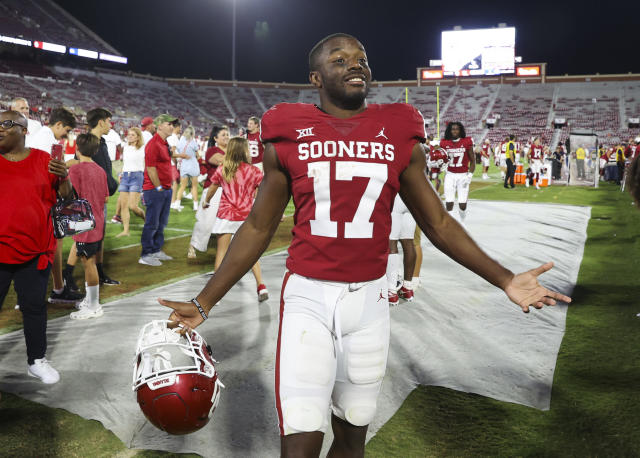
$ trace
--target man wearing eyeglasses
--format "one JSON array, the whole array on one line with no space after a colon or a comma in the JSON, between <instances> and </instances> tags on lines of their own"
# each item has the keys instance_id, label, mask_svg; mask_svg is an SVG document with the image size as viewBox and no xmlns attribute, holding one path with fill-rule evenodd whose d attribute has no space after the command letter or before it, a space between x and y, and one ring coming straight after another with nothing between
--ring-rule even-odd
<instances>
[{"instance_id":1,"label":"man wearing eyeglasses","mask_svg":"<svg viewBox=\"0 0 640 458\"><path fill-rule=\"evenodd\" d=\"M56 248L50 212L56 201L57 193L66 198L71 195L71 185L68 179L68 171L64 161L52 158L47 152L34 148L25 148L25 139L28 129L27 118L15 111L0 112L0 195L5 196L0 201L0 295L0 308L3 303L12 280L23 317L24 332L27 350L28 374L48 384L56 383L60 376L47 360L45 356L47 346L46 337L47 313L45 301L48 279ZM21 190L18 198L15 190Z\"/></svg>"}]
</instances>

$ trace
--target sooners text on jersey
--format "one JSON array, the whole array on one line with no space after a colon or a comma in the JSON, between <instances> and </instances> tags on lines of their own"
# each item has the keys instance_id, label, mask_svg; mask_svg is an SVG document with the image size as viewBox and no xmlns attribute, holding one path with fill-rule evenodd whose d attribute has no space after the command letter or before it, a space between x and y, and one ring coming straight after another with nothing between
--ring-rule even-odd
<instances>
[{"instance_id":1,"label":"sooners text on jersey","mask_svg":"<svg viewBox=\"0 0 640 458\"><path fill-rule=\"evenodd\" d=\"M293 238L286 267L297 274L318 279L347 282L359 282L377 279L385 274L391 221L390 213L395 196L399 189L399 176L409 163L413 147L425 137L423 117L412 106L404 104L369 105L366 110L348 119L339 119L325 113L312 104L282 104L274 106L264 114L261 126L261 141L274 144L279 162L290 176L292 193L295 205Z\"/></svg>"},{"instance_id":2,"label":"sooners text on jersey","mask_svg":"<svg viewBox=\"0 0 640 458\"><path fill-rule=\"evenodd\" d=\"M260 133L259 131L255 133L247 133L247 137L251 159L253 165L263 162L263 158L264 148L262 143L260 139Z\"/></svg>"},{"instance_id":3,"label":"sooners text on jersey","mask_svg":"<svg viewBox=\"0 0 640 458\"><path fill-rule=\"evenodd\" d=\"M454 173L465 173L469 171L470 154L472 154L473 148L473 141L469 136L455 140L440 140L440 147L445 150L449 158L448 168L447 171Z\"/></svg>"}]
</instances>

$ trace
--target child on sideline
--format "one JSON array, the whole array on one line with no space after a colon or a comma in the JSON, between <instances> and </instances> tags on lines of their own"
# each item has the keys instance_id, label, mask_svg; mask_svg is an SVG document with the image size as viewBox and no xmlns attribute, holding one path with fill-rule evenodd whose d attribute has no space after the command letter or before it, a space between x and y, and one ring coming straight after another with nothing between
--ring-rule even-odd
<instances>
[{"instance_id":1,"label":"child on sideline","mask_svg":"<svg viewBox=\"0 0 640 458\"><path fill-rule=\"evenodd\" d=\"M78 163L70 167L69 174L72 184L79 197L87 200L91 205L96 224L93 230L74 235L73 238L76 243L77 256L81 259L84 269L86 294L85 298L78 306L79 310L70 314L70 319L85 319L101 317L103 313L99 300L99 277L96 262L96 255L99 251L104 237L104 204L108 201L109 193L105 171L91 159L98 150L100 142L96 136L88 133L79 135L76 140L77 148Z\"/></svg>"},{"instance_id":2,"label":"child on sideline","mask_svg":"<svg viewBox=\"0 0 640 458\"><path fill-rule=\"evenodd\" d=\"M262 172L256 167L251 164L248 141L241 137L234 137L229 141L222 165L217 168L211 179L210 185L202 208L206 208L219 187L223 189L218 208L217 216L212 232L218 234L215 264L215 270L219 267L229 246L232 237L250 213L257 189L263 177ZM251 268L256 281L258 298L260 302L268 299L268 291L262 280L260 265L257 263Z\"/></svg>"}]
</instances>

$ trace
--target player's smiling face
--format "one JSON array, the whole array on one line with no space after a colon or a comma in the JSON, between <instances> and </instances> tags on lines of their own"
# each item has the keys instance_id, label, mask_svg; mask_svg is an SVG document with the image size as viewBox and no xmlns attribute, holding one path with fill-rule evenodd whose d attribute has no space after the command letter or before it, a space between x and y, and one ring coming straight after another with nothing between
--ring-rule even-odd
<instances>
[{"instance_id":1,"label":"player's smiling face","mask_svg":"<svg viewBox=\"0 0 640 458\"><path fill-rule=\"evenodd\" d=\"M321 86L327 95L336 105L349 109L355 109L361 106L364 102L368 93L371 79L371 72L364 47L357 40L342 37L333 39L326 43L319 59L318 74L319 72Z\"/></svg>"},{"instance_id":2,"label":"player's smiling face","mask_svg":"<svg viewBox=\"0 0 640 458\"><path fill-rule=\"evenodd\" d=\"M456 139L460 138L461 133L460 128L457 124L453 124L451 128L451 133L453 138Z\"/></svg>"}]
</instances>

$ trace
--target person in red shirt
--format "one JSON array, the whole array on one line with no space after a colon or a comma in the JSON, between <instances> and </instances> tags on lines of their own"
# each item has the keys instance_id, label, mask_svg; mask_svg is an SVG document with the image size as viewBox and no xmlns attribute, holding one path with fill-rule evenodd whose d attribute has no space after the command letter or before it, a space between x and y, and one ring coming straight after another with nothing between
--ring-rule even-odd
<instances>
[{"instance_id":1,"label":"person in red shirt","mask_svg":"<svg viewBox=\"0 0 640 458\"><path fill-rule=\"evenodd\" d=\"M445 203L447 211L451 212L453 210L456 194L458 199L458 205L460 221L464 222L466 215L467 204L469 188L475 168L475 155L473 152L473 141L471 137L467 137L462 123L456 121L448 124L445 132L444 139L440 141L440 146L447 154L449 159L447 170L445 174L444 185Z\"/></svg>"},{"instance_id":2,"label":"person in red shirt","mask_svg":"<svg viewBox=\"0 0 640 458\"><path fill-rule=\"evenodd\" d=\"M253 116L249 118L247 125L247 139L249 143L249 149L251 157L251 163L262 170L264 147L260 138L260 118Z\"/></svg>"},{"instance_id":3,"label":"person in red shirt","mask_svg":"<svg viewBox=\"0 0 640 458\"><path fill-rule=\"evenodd\" d=\"M45 151L25 147L28 122L24 116L14 111L0 112L0 193L3 197L0 201L0 286L0 309L13 280L23 318L23 323L27 352L28 374L48 384L56 383L60 378L59 374L50 364L45 357L47 346L46 333L47 321L46 296L48 279L56 249L56 241L54 237L51 210L56 203L57 193L64 198L70 197L72 190L68 177L68 170L63 160L53 158Z\"/></svg>"},{"instance_id":4,"label":"person in red shirt","mask_svg":"<svg viewBox=\"0 0 640 458\"><path fill-rule=\"evenodd\" d=\"M310 80L319 93L320 105L280 103L266 112L262 119L262 139L265 143L264 177L251 212L237 232L219 268L196 297L187 303L159 299L160 304L173 309L169 319L185 325L182 333L203 323L211 309L260 257L280 222L280 217L292 195L295 203L294 228L282 289L276 361L276 403L281 435L281 456L319 456L330 410L334 437L329 456L363 456L367 429L376 411L377 398L386 369L390 324L385 273L388 253L392 203L398 191L424 233L437 248L502 290L525 312L571 298L539 286L536 277L552 267L551 262L517 276L486 255L443 207L440 199L425 177L424 122L418 110L407 104L368 104L366 98L372 79L365 49L355 37L345 34L333 34L316 44L309 54Z\"/></svg>"},{"instance_id":5,"label":"person in red shirt","mask_svg":"<svg viewBox=\"0 0 640 458\"><path fill-rule=\"evenodd\" d=\"M206 252L208 244L215 222L220 198L222 191L220 188L209 202L209 206L205 209L204 204L207 193L207 189L211 184L211 180L217 168L222 164L229 140L229 130L227 126L215 125L212 129L207 150L205 153L205 165L207 177L203 183L203 190L201 200L196 215L196 220L187 254L188 258L192 259L196 258L196 250Z\"/></svg>"},{"instance_id":6,"label":"person in red shirt","mask_svg":"<svg viewBox=\"0 0 640 458\"><path fill-rule=\"evenodd\" d=\"M145 145L145 166L143 186L143 194L146 207L146 216L141 238L142 252L138 262L143 265L158 266L162 265L162 262L174 259L162 251L164 243L164 228L168 223L172 193L171 188L173 180L172 159L170 150L166 140L173 131L173 123L177 118L167 114L162 114L155 118L156 132L152 139Z\"/></svg>"},{"instance_id":7,"label":"person in red shirt","mask_svg":"<svg viewBox=\"0 0 640 458\"><path fill-rule=\"evenodd\" d=\"M215 270L219 267L227 251L232 237L248 215L252 207L256 191L263 177L262 172L255 166L251 165L251 158L248 140L240 137L234 137L229 142L227 151L221 166L217 168L211 179L211 186L209 186L203 207L207 209L212 198L218 190L222 189L217 212L217 217L212 232L218 234L215 264ZM256 281L258 298L260 302L268 299L268 292L263 282L259 261L251 268Z\"/></svg>"},{"instance_id":8,"label":"person in red shirt","mask_svg":"<svg viewBox=\"0 0 640 458\"><path fill-rule=\"evenodd\" d=\"M79 135L76 141L79 162L71 166L69 170L70 178L79 197L87 200L94 210L95 226L92 230L74 235L73 239L76 243L76 252L84 267L86 295L83 301L79 305L77 311L70 314L70 319L82 319L97 318L104 314L99 302L99 288L100 280L96 262L96 258L101 249L104 236L104 223L105 215L102 210L109 197L109 191L105 171L91 159L98 151L101 141L94 135L88 133Z\"/></svg>"}]
</instances>

